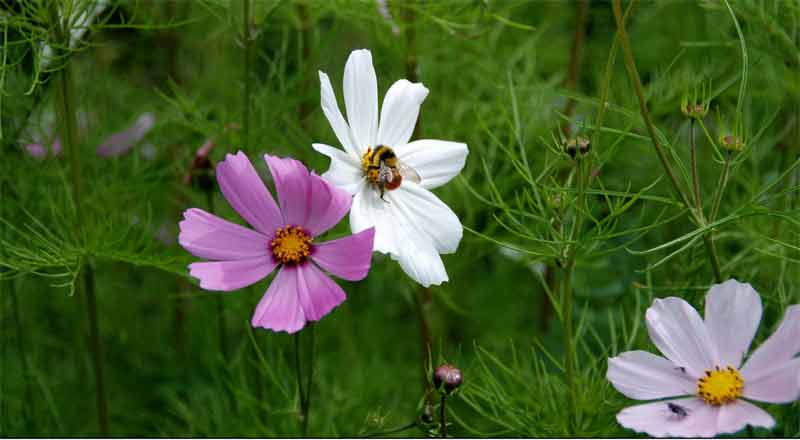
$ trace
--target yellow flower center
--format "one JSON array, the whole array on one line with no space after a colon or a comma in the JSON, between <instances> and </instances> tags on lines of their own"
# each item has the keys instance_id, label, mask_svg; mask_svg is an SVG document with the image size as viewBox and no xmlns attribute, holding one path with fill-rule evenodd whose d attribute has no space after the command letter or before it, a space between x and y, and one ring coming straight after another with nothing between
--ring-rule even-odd
<instances>
[{"instance_id":1,"label":"yellow flower center","mask_svg":"<svg viewBox=\"0 0 800 440\"><path fill-rule=\"evenodd\" d=\"M301 227L297 226L287 226L278 229L270 244L275 259L285 264L296 263L302 262L308 257L311 245L312 239L309 235L305 233Z\"/></svg>"},{"instance_id":2,"label":"yellow flower center","mask_svg":"<svg viewBox=\"0 0 800 440\"><path fill-rule=\"evenodd\" d=\"M697 384L699 396L707 403L711 405L720 405L732 402L742 395L743 381L741 374L736 368L729 366L726 368L717 367L713 370L706 370L705 376L699 379Z\"/></svg>"}]
</instances>

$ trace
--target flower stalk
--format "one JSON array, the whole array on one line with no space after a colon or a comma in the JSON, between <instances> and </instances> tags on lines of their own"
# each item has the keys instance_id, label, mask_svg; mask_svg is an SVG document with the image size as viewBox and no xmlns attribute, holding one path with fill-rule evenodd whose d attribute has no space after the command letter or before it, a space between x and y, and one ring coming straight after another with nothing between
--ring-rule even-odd
<instances>
[{"instance_id":1,"label":"flower stalk","mask_svg":"<svg viewBox=\"0 0 800 440\"><path fill-rule=\"evenodd\" d=\"M75 218L74 227L75 239L82 243L85 238L81 227L85 224L82 212L82 189L80 155L77 139L77 124L71 66L67 61L58 74L58 83L56 99L57 103L56 107L62 143L70 164L71 190ZM93 365L99 430L102 435L107 436L109 432L108 427L107 404L104 382L104 368L102 348L97 317L94 273L90 256L84 256L80 269L83 273L82 282L78 282L78 287L85 295L87 316L89 323L89 347ZM57 11L53 8L53 21L59 35L58 41L69 43L69 30L64 27L68 24L59 20Z\"/></svg>"},{"instance_id":2,"label":"flower stalk","mask_svg":"<svg viewBox=\"0 0 800 440\"><path fill-rule=\"evenodd\" d=\"M613 0L612 7L616 22L625 60L626 68L640 106L640 111L649 135L660 162L672 185L674 191L684 206L688 209L694 220L699 226L704 226L706 222L701 211L694 209L688 197L680 185L661 144L656 134L656 130L646 103L639 74L635 64L630 43L621 9L621 0ZM717 282L722 282L721 270L713 241L707 234L704 238L706 245L708 257Z\"/></svg>"},{"instance_id":3,"label":"flower stalk","mask_svg":"<svg viewBox=\"0 0 800 440\"><path fill-rule=\"evenodd\" d=\"M305 438L308 434L308 429L310 421L310 413L311 397L313 385L313 379L315 348L315 325L309 322L307 332L307 337L303 338L300 332L296 333L294 338L295 342L295 352L296 374L300 399L301 419L301 424L302 434ZM306 378L303 378L304 371L302 362L303 352L305 352L307 360L307 365L305 369ZM302 342L305 338L305 344Z\"/></svg>"}]
</instances>

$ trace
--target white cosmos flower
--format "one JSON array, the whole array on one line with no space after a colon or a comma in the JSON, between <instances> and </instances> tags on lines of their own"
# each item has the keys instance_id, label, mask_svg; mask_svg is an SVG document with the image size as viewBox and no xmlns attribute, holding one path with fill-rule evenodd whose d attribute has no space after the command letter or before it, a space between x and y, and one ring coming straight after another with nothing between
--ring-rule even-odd
<instances>
[{"instance_id":1,"label":"white cosmos flower","mask_svg":"<svg viewBox=\"0 0 800 440\"><path fill-rule=\"evenodd\" d=\"M409 276L424 286L438 285L449 279L439 254L454 253L462 237L463 229L459 220L452 210L429 191L446 183L462 170L469 148L463 143L426 139L409 142L422 104L429 91L421 83L412 83L404 79L396 81L386 93L379 116L378 105L377 81L370 51L363 49L353 51L347 61L344 73L344 98L348 121L341 114L328 76L323 72L319 72L321 84L321 107L344 151L324 144L313 144L313 148L331 159L330 169L323 174L323 178L355 195L349 217L353 233L375 226L374 250L391 255ZM405 177L397 189L385 191L382 201L378 187L366 179L361 160L370 148L374 150L378 146L390 147L402 164L413 169L420 177L419 184Z\"/></svg>"}]
</instances>

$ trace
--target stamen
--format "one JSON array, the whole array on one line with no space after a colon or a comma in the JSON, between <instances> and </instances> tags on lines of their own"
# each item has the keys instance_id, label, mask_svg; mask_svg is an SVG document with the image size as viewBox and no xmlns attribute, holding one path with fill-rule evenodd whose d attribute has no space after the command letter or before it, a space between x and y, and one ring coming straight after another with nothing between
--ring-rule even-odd
<instances>
[{"instance_id":1,"label":"stamen","mask_svg":"<svg viewBox=\"0 0 800 440\"><path fill-rule=\"evenodd\" d=\"M736 368L729 366L722 368L717 366L712 370L705 370L705 376L698 379L697 388L699 396L708 404L716 406L732 402L742 396L743 380L741 375Z\"/></svg>"},{"instance_id":2,"label":"stamen","mask_svg":"<svg viewBox=\"0 0 800 440\"><path fill-rule=\"evenodd\" d=\"M270 244L275 259L285 264L295 264L303 262L308 257L313 239L298 226L285 226L277 230Z\"/></svg>"}]
</instances>

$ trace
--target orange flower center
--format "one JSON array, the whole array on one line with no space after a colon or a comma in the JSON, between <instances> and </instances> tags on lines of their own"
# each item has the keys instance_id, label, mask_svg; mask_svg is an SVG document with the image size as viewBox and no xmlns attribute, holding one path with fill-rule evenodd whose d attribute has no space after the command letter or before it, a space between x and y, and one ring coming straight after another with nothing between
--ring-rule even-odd
<instances>
[{"instance_id":1,"label":"orange flower center","mask_svg":"<svg viewBox=\"0 0 800 440\"><path fill-rule=\"evenodd\" d=\"M285 264L294 264L302 262L308 257L312 242L312 238L304 232L302 228L298 226L285 226L277 230L270 244L275 259Z\"/></svg>"},{"instance_id":2,"label":"orange flower center","mask_svg":"<svg viewBox=\"0 0 800 440\"><path fill-rule=\"evenodd\" d=\"M717 367L713 370L706 370L705 376L699 379L697 386L699 396L707 403L711 405L720 405L732 402L742 395L743 385L743 379L739 371L731 366L723 369Z\"/></svg>"}]
</instances>

